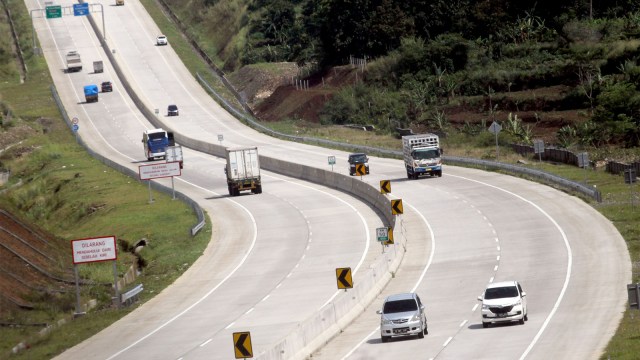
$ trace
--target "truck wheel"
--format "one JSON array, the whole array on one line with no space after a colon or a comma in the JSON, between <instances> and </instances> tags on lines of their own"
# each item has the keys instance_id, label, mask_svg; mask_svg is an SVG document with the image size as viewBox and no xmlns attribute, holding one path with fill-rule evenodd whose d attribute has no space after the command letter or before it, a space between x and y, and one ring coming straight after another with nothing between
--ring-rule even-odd
<instances>
[{"instance_id":1,"label":"truck wheel","mask_svg":"<svg viewBox=\"0 0 640 360\"><path fill-rule=\"evenodd\" d=\"M412 179L412 175L408 170L407 172L407 177L408 179Z\"/></svg>"},{"instance_id":2,"label":"truck wheel","mask_svg":"<svg viewBox=\"0 0 640 360\"><path fill-rule=\"evenodd\" d=\"M234 193L233 189L229 184L228 187L228 191L230 196L234 196Z\"/></svg>"},{"instance_id":3,"label":"truck wheel","mask_svg":"<svg viewBox=\"0 0 640 360\"><path fill-rule=\"evenodd\" d=\"M257 194L261 194L262 192L262 190L261 185L258 185L257 187L256 185L255 192L253 193Z\"/></svg>"},{"instance_id":4,"label":"truck wheel","mask_svg":"<svg viewBox=\"0 0 640 360\"><path fill-rule=\"evenodd\" d=\"M146 158L149 160L147 161L153 161L153 158L151 157Z\"/></svg>"},{"instance_id":5,"label":"truck wheel","mask_svg":"<svg viewBox=\"0 0 640 360\"><path fill-rule=\"evenodd\" d=\"M441 170L437 172L437 176L440 177L442 177L442 171Z\"/></svg>"},{"instance_id":6,"label":"truck wheel","mask_svg":"<svg viewBox=\"0 0 640 360\"><path fill-rule=\"evenodd\" d=\"M419 178L419 174L418 173L414 173L413 175L413 179L418 179Z\"/></svg>"}]
</instances>

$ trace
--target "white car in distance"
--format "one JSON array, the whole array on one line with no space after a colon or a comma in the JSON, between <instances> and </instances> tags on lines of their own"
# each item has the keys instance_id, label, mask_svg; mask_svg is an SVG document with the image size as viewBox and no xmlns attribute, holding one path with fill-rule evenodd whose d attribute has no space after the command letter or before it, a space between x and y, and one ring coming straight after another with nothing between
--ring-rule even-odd
<instances>
[{"instance_id":1,"label":"white car in distance","mask_svg":"<svg viewBox=\"0 0 640 360\"><path fill-rule=\"evenodd\" d=\"M168 43L167 37L164 35L158 35L156 39L156 45L160 46L163 45L167 45Z\"/></svg>"}]
</instances>

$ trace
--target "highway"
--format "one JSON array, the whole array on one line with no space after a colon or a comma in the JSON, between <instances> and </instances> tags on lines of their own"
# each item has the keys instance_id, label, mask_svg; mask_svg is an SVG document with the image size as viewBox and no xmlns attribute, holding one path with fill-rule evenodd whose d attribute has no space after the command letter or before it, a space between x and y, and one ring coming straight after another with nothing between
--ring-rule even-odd
<instances>
[{"instance_id":1,"label":"highway","mask_svg":"<svg viewBox=\"0 0 640 360\"><path fill-rule=\"evenodd\" d=\"M597 359L615 330L626 302L626 284L631 278L630 263L625 243L611 223L583 201L552 188L509 176L445 165L443 177L408 181L401 161L371 157L371 174L361 180L375 189L383 178L392 182L392 198L402 198L406 212L398 217L396 228L407 242L393 251L404 251L401 265L387 285L349 326L313 354L313 358L386 359L408 356L433 359ZM300 324L334 298L350 295L335 292L335 278L324 276L344 264L363 271L381 256L373 231L383 223L379 215L364 203L341 192L266 171L263 195L227 198L221 159L188 150L185 155L185 170L176 187L200 202L209 213L214 224L213 240L202 258L174 285L108 329L59 356L74 359L90 350L98 358L226 359L232 356L231 332L251 331L255 355L264 354ZM336 171L347 176L346 160L348 153L277 140L247 128L217 105L198 85L169 46L154 46L159 30L138 2L129 0L123 8L104 1L107 41L131 85L149 109L159 109L159 118L167 127L189 138L216 143L218 134L224 134L224 145L258 145L261 155L327 170L327 155L337 156ZM144 160L140 139L142 130L150 126L125 93L86 19L69 16L47 21L36 19L35 26L53 77L70 113L79 114L82 139L91 139L91 147L133 169ZM379 315L374 314L387 294L416 290L428 308L429 335L422 339L399 339L382 345L379 336ZM530 320L524 325L481 327L477 298L489 281L519 280L527 293ZM65 75L63 56L70 50L79 50L87 67L94 60L105 60L105 74L75 73ZM114 80L114 93L100 94L100 102L84 105L81 90L88 81L97 81ZM168 118L162 114L170 102L179 105L181 116ZM26 5L31 9L44 6L29 0ZM282 358L299 356L285 353Z\"/></svg>"}]
</instances>

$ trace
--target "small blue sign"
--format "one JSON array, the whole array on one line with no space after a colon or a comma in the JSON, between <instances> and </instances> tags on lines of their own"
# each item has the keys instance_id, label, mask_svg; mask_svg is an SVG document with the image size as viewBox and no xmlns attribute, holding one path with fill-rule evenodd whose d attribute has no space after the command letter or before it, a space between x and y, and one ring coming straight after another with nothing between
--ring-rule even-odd
<instances>
[{"instance_id":1,"label":"small blue sign","mask_svg":"<svg viewBox=\"0 0 640 360\"><path fill-rule=\"evenodd\" d=\"M89 11L89 4L87 3L83 3L79 4L73 4L74 16L84 16L88 15Z\"/></svg>"},{"instance_id":2,"label":"small blue sign","mask_svg":"<svg viewBox=\"0 0 640 360\"><path fill-rule=\"evenodd\" d=\"M79 129L79 125L77 124L73 124L72 127L73 132L77 132Z\"/></svg>"}]
</instances>

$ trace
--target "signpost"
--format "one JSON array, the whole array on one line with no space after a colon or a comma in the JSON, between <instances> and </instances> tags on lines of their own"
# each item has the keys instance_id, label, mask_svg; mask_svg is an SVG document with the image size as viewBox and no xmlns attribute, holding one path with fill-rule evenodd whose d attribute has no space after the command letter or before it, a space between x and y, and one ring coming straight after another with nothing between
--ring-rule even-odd
<instances>
[{"instance_id":1,"label":"signpost","mask_svg":"<svg viewBox=\"0 0 640 360\"><path fill-rule=\"evenodd\" d=\"M250 332L233 332L234 353L236 359L241 359L252 358L253 355Z\"/></svg>"},{"instance_id":2,"label":"signpost","mask_svg":"<svg viewBox=\"0 0 640 360\"><path fill-rule=\"evenodd\" d=\"M62 16L62 7L59 5L51 5L53 6L48 6L45 8L46 16L47 19L56 18L61 18Z\"/></svg>"},{"instance_id":3,"label":"signpost","mask_svg":"<svg viewBox=\"0 0 640 360\"><path fill-rule=\"evenodd\" d=\"M223 134L218 134L217 136L218 140L220 143L221 146L222 144L223 138L224 140Z\"/></svg>"},{"instance_id":4,"label":"signpost","mask_svg":"<svg viewBox=\"0 0 640 360\"><path fill-rule=\"evenodd\" d=\"M74 17L75 16L84 16L88 15L89 11L89 4L87 3L80 3L78 4L73 4Z\"/></svg>"},{"instance_id":5,"label":"signpost","mask_svg":"<svg viewBox=\"0 0 640 360\"><path fill-rule=\"evenodd\" d=\"M165 163L144 165L139 166L139 176L141 180L149 180L157 178L172 177L172 189L175 199L175 190L173 187L173 176L181 176L181 166L180 162L169 162ZM148 181L149 187L149 203L153 203L150 181Z\"/></svg>"},{"instance_id":6,"label":"signpost","mask_svg":"<svg viewBox=\"0 0 640 360\"><path fill-rule=\"evenodd\" d=\"M631 205L632 209L634 206L634 198L633 185L636 181L637 180L636 175L636 170L632 168L630 168L624 170L624 179L626 184L629 184L630 193Z\"/></svg>"},{"instance_id":7,"label":"signpost","mask_svg":"<svg viewBox=\"0 0 640 360\"><path fill-rule=\"evenodd\" d=\"M113 261L114 284L115 292L115 297L118 309L120 307L118 283L116 263L117 257L117 248L115 236L103 236L105 237L80 239L71 241L76 287L76 309L75 316L80 316L85 314L81 309L80 298L79 279L77 267L78 264L106 261Z\"/></svg>"},{"instance_id":8,"label":"signpost","mask_svg":"<svg viewBox=\"0 0 640 360\"><path fill-rule=\"evenodd\" d=\"M587 181L587 176L586 169L589 165L589 157L587 152L584 152L577 154L578 166L584 169L584 182L586 185Z\"/></svg>"},{"instance_id":9,"label":"signpost","mask_svg":"<svg viewBox=\"0 0 640 360\"><path fill-rule=\"evenodd\" d=\"M336 163L336 157L334 156L328 156L328 164L331 165L332 171L333 173L333 167Z\"/></svg>"},{"instance_id":10,"label":"signpost","mask_svg":"<svg viewBox=\"0 0 640 360\"><path fill-rule=\"evenodd\" d=\"M544 141L539 139L533 141L534 147L534 153L537 154L538 154L539 160L540 163L541 161L541 156L544 152Z\"/></svg>"},{"instance_id":11,"label":"signpost","mask_svg":"<svg viewBox=\"0 0 640 360\"><path fill-rule=\"evenodd\" d=\"M490 126L488 131L495 135L496 149L496 161L498 161L499 153L498 139L498 135L502 128L501 125L494 121Z\"/></svg>"}]
</instances>

